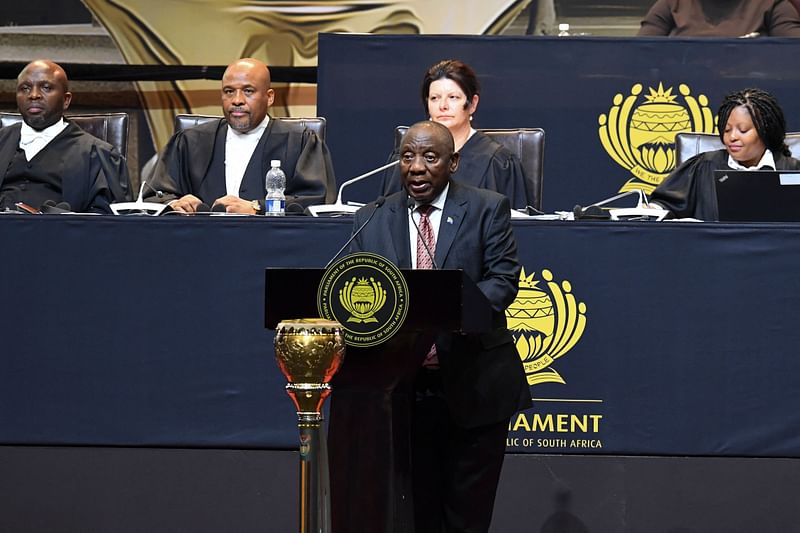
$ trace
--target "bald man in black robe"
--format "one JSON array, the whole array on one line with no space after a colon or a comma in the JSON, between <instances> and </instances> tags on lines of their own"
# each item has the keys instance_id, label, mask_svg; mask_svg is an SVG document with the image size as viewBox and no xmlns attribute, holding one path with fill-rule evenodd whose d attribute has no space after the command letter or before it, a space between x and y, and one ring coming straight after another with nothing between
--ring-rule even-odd
<instances>
[{"instance_id":1,"label":"bald man in black robe","mask_svg":"<svg viewBox=\"0 0 800 533\"><path fill-rule=\"evenodd\" d=\"M287 205L293 202L306 206L333 202L335 194L335 179L328 149L312 130L292 131L279 120L268 117L268 109L274 101L274 92L270 87L270 75L266 64L254 59L240 59L227 68L222 81L222 105L225 118L212 121L175 133L166 146L146 196L158 195L161 201L167 201L175 211L193 213L200 205L223 206L228 213L264 214L265 179L271 160L279 160L287 179L285 194Z\"/></svg>"},{"instance_id":2,"label":"bald man in black robe","mask_svg":"<svg viewBox=\"0 0 800 533\"><path fill-rule=\"evenodd\" d=\"M38 210L45 202L69 204L69 210L77 212L110 213L110 202L129 200L129 180L124 158L109 144L83 131L76 125L63 118L64 111L68 108L72 98L64 70L57 64L47 60L36 60L27 65L18 76L16 95L17 104L23 119L22 123L0 128L0 209L14 210L18 202Z\"/></svg>"}]
</instances>

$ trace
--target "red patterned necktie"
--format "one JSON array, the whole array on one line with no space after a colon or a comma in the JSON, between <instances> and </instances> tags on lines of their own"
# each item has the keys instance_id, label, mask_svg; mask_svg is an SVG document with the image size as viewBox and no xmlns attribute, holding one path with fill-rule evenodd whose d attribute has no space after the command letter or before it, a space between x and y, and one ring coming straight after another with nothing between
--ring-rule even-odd
<instances>
[{"instance_id":1,"label":"red patterned necktie","mask_svg":"<svg viewBox=\"0 0 800 533\"><path fill-rule=\"evenodd\" d=\"M429 216L434 207L430 205L423 205L416 208L420 215L419 228L419 234L417 240L417 269L433 269L433 263L432 258L435 254L436 240L431 222ZM439 363L435 343L431 348L422 365L427 368L439 368ZM428 249L426 250L426 243Z\"/></svg>"},{"instance_id":2,"label":"red patterned necktie","mask_svg":"<svg viewBox=\"0 0 800 533\"><path fill-rule=\"evenodd\" d=\"M419 227L420 233L417 240L417 253L416 257L417 263L417 269L433 269L433 263L432 258L435 254L436 240L431 222L429 216L434 207L430 205L423 205L416 208L420 215Z\"/></svg>"}]
</instances>

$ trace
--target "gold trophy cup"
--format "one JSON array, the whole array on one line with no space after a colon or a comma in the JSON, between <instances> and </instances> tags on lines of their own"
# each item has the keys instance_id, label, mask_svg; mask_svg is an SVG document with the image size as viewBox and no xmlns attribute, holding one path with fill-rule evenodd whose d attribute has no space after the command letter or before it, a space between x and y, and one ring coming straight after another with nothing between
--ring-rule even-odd
<instances>
[{"instance_id":1,"label":"gold trophy cup","mask_svg":"<svg viewBox=\"0 0 800 533\"><path fill-rule=\"evenodd\" d=\"M324 533L330 531L329 482L327 452L322 425L322 407L331 390L329 382L341 365L345 351L345 341L342 327L338 322L317 318L281 321L277 327L274 342L277 363L287 380L286 391L296 406L300 439L299 455L300 463L300 533Z\"/></svg>"}]
</instances>

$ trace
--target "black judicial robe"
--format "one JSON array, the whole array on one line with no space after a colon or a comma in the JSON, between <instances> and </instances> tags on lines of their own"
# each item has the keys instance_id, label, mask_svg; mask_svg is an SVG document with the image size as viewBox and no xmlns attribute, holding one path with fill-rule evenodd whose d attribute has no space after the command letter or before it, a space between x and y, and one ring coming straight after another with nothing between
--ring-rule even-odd
<instances>
[{"instance_id":1,"label":"black judicial robe","mask_svg":"<svg viewBox=\"0 0 800 533\"><path fill-rule=\"evenodd\" d=\"M74 212L112 213L108 205L114 201L124 201L128 199L130 191L129 180L125 159L108 143L82 130L75 124L68 121L67 127L40 151L27 165L31 170L31 179L35 180L37 174L46 173L61 184L61 192L53 191L52 201L58 202L67 202ZM19 147L21 123L0 128L0 189L13 159Z\"/></svg>"},{"instance_id":2,"label":"black judicial robe","mask_svg":"<svg viewBox=\"0 0 800 533\"><path fill-rule=\"evenodd\" d=\"M300 132L291 130L278 119L271 118L247 166L239 191L239 197L248 200L263 200L266 194L265 176L270 167L270 160L279 159L287 178L285 193L287 203L296 202L304 206L334 202L335 196L335 179L329 152L326 146L311 129ZM218 198L226 195L225 170L225 144L228 125L224 119L219 119L175 133L165 148L150 184L153 188L146 191L146 196L152 197L157 193L151 189L164 193L158 201L169 201L191 193L210 206Z\"/></svg>"},{"instance_id":3,"label":"black judicial robe","mask_svg":"<svg viewBox=\"0 0 800 533\"><path fill-rule=\"evenodd\" d=\"M694 218L707 221L718 221L718 212L713 179L715 170L732 170L728 164L728 152L724 149L720 150L701 153L689 159L671 173L652 193L650 199L667 209L678 218ZM800 162L796 159L773 152L776 166L776 170L800 170Z\"/></svg>"},{"instance_id":4,"label":"black judicial robe","mask_svg":"<svg viewBox=\"0 0 800 533\"><path fill-rule=\"evenodd\" d=\"M452 178L460 182L480 188L496 191L508 197L513 208L522 209L529 205L535 205L532 183L525 176L519 159L507 149L478 130L464 145L460 151L459 168ZM399 166L395 166L384 174L383 189L385 196L401 190ZM390 155L390 162L399 159L399 150Z\"/></svg>"}]
</instances>

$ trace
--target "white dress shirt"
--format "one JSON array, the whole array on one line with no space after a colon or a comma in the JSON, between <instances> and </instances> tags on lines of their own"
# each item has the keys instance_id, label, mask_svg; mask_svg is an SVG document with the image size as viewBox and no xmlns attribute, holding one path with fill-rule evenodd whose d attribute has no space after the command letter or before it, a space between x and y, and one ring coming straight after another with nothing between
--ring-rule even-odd
<instances>
[{"instance_id":1,"label":"white dress shirt","mask_svg":"<svg viewBox=\"0 0 800 533\"><path fill-rule=\"evenodd\" d=\"M751 167L746 167L738 163L729 153L728 160L728 166L734 170L757 170L766 166L772 169L776 169L774 156L770 149L766 149L762 157L756 165Z\"/></svg>"},{"instance_id":2,"label":"white dress shirt","mask_svg":"<svg viewBox=\"0 0 800 533\"><path fill-rule=\"evenodd\" d=\"M42 130L35 130L23 121L21 127L19 147L25 152L26 158L29 162L48 144L68 126L62 117L54 124Z\"/></svg>"},{"instance_id":3,"label":"white dress shirt","mask_svg":"<svg viewBox=\"0 0 800 533\"><path fill-rule=\"evenodd\" d=\"M226 189L227 195L239 196L239 192L246 169L259 142L267 126L269 119L268 114L257 127L247 133L240 133L229 126L226 137L225 150L225 169Z\"/></svg>"}]
</instances>

